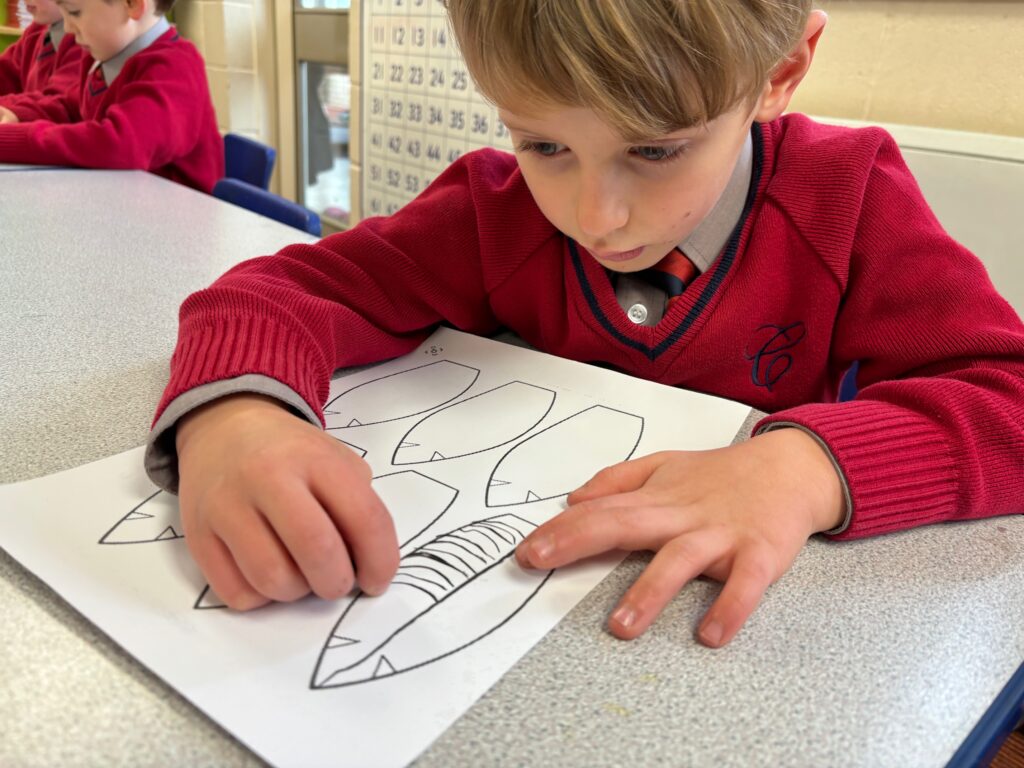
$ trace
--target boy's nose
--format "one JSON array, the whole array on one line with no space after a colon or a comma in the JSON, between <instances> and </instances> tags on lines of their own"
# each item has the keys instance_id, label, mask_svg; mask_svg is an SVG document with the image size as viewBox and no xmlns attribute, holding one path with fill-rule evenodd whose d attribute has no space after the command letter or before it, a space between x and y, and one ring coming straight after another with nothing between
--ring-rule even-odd
<instances>
[{"instance_id":1,"label":"boy's nose","mask_svg":"<svg viewBox=\"0 0 1024 768\"><path fill-rule=\"evenodd\" d=\"M593 240L598 240L622 228L628 221L628 205L622 192L612 178L602 179L583 179L578 190L577 211L577 223L582 234Z\"/></svg>"}]
</instances>

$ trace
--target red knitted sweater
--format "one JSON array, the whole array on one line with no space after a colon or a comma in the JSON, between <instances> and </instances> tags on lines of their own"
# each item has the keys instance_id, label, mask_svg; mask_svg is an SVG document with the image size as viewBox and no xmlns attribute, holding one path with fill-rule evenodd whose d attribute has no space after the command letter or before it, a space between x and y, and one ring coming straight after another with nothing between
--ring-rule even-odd
<instances>
[{"instance_id":1,"label":"red knitted sweater","mask_svg":"<svg viewBox=\"0 0 1024 768\"><path fill-rule=\"evenodd\" d=\"M765 422L794 422L824 439L846 475L853 503L853 519L841 538L871 535L938 521L1024 512L1024 326L1007 302L996 293L979 261L946 234L930 211L891 138L883 130L826 127L796 115L754 127L754 173L744 216L718 260L688 287L655 328L629 322L602 267L552 226L537 209L512 156L487 149L470 154L448 168L420 197L391 217L369 219L350 231L241 264L182 304L179 342L158 416L173 398L196 385L249 373L267 374L294 389L319 413L334 369L410 352L439 322L482 335L507 326L540 350L571 359L604 363L640 377L742 401L772 414ZM859 396L851 402L834 403L837 382L854 361L860 361Z\"/></svg>"},{"instance_id":2,"label":"red knitted sweater","mask_svg":"<svg viewBox=\"0 0 1024 768\"><path fill-rule=\"evenodd\" d=\"M0 55L0 97L16 94L39 92L44 91L48 94L61 93L78 82L80 62L84 51L75 42L73 35L65 34L56 49L47 39L48 25L32 23L23 32L21 37ZM0 105L7 106L7 99L0 98Z\"/></svg>"},{"instance_id":3,"label":"red knitted sweater","mask_svg":"<svg viewBox=\"0 0 1024 768\"><path fill-rule=\"evenodd\" d=\"M145 49L129 57L119 75L110 85L98 84L89 74L95 60L84 55L75 85L62 95L35 100L20 100L11 106L21 123L0 126L0 161L100 168L145 170L206 192L224 175L224 152L206 78L204 62L197 50L172 27Z\"/></svg>"}]
</instances>

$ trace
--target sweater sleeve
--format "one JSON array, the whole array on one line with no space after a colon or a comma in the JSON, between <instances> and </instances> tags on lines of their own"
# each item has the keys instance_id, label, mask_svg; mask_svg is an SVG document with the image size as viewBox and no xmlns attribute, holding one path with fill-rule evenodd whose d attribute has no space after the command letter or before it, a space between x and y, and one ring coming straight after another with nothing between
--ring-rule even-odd
<instances>
[{"instance_id":1,"label":"sweater sleeve","mask_svg":"<svg viewBox=\"0 0 1024 768\"><path fill-rule=\"evenodd\" d=\"M162 62L135 79L121 75L126 80L122 83L114 82L110 88L117 88L116 99L99 119L63 124L50 110L59 111L58 106L77 113L73 91L69 90L62 96L39 100L34 104L19 102L14 109L22 123L0 127L0 161L71 165L90 168L128 169L146 170L167 165L188 152L197 140L189 111L183 107L196 103L194 92L197 80L177 71L168 62Z\"/></svg>"},{"instance_id":2,"label":"sweater sleeve","mask_svg":"<svg viewBox=\"0 0 1024 768\"><path fill-rule=\"evenodd\" d=\"M837 538L869 536L940 521L960 520L1024 512L1024 327L1012 307L995 291L981 262L946 234L930 210L892 139L882 142L866 186L850 262L842 308L834 332L832 352L835 371L860 360L857 398L845 404L807 404L774 414L757 426L759 430L779 420L797 423L819 435L835 456L849 485L853 506L850 527Z\"/></svg>"},{"instance_id":3,"label":"sweater sleeve","mask_svg":"<svg viewBox=\"0 0 1024 768\"><path fill-rule=\"evenodd\" d=\"M179 339L172 358L170 380L154 419L181 393L206 383L249 374L271 376L299 394L321 420L331 373L337 368L393 358L414 349L441 321L472 333L492 333L498 326L488 303L481 264L475 190L488 185L476 167L487 164L469 155L449 167L421 195L390 217L367 219L354 228L311 245L299 244L287 247L275 255L253 259L232 269L208 288L187 298L179 315Z\"/></svg>"}]
</instances>

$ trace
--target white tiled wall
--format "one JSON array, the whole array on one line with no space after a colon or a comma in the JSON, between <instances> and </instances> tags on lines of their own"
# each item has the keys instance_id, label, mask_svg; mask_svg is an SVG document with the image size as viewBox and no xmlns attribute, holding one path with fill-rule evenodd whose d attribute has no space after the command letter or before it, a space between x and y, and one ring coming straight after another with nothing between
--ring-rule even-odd
<instances>
[{"instance_id":1,"label":"white tiled wall","mask_svg":"<svg viewBox=\"0 0 1024 768\"><path fill-rule=\"evenodd\" d=\"M273 55L262 43L272 36L269 0L183 0L175 6L175 21L180 31L196 44L206 61L207 75L221 133L232 132L247 135L270 145L275 145L273 121L274 88Z\"/></svg>"}]
</instances>

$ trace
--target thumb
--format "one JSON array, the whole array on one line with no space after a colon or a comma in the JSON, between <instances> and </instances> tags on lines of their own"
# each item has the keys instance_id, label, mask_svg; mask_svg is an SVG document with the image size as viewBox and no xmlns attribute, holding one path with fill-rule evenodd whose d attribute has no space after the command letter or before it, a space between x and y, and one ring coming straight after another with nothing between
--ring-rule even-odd
<instances>
[{"instance_id":1,"label":"thumb","mask_svg":"<svg viewBox=\"0 0 1024 768\"><path fill-rule=\"evenodd\" d=\"M643 486L658 467L665 462L665 453L656 453L633 460L626 461L610 466L600 471L580 487L569 494L566 502L571 505L592 499L636 490Z\"/></svg>"}]
</instances>

